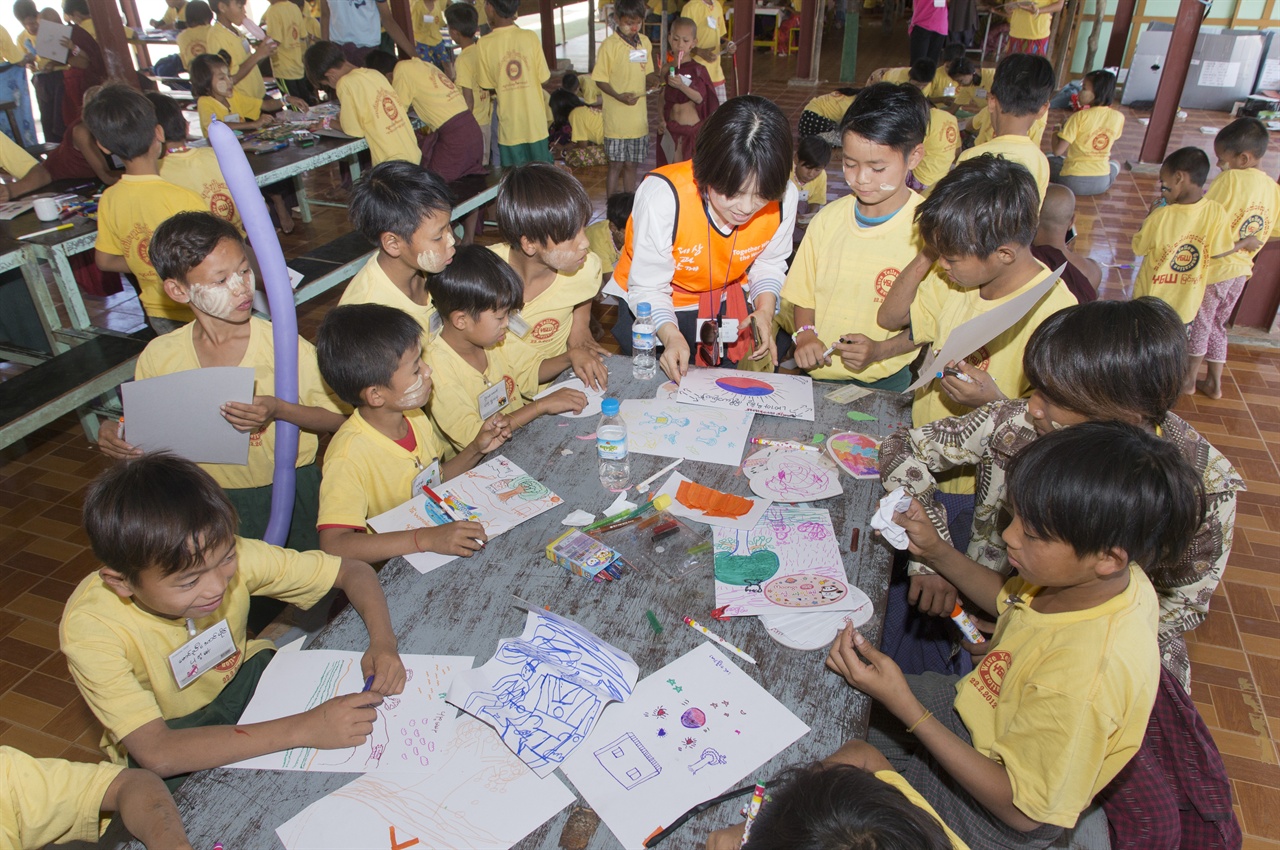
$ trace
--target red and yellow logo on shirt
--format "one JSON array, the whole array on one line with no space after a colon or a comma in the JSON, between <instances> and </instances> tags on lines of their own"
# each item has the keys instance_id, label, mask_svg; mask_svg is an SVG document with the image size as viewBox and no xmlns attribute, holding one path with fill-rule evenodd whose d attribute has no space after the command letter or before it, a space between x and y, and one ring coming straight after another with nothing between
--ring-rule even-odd
<instances>
[{"instance_id":1,"label":"red and yellow logo on shirt","mask_svg":"<svg viewBox=\"0 0 1280 850\"><path fill-rule=\"evenodd\" d=\"M504 375L503 378L508 399L513 398L515 393L516 387L515 383L512 377L508 375Z\"/></svg>"},{"instance_id":2,"label":"red and yellow logo on shirt","mask_svg":"<svg viewBox=\"0 0 1280 850\"><path fill-rule=\"evenodd\" d=\"M992 650L983 659L974 672L967 680L982 696L985 701L994 708L997 704L1003 680L1007 674L1011 661L1011 653L1000 650Z\"/></svg>"},{"instance_id":3,"label":"red and yellow logo on shirt","mask_svg":"<svg viewBox=\"0 0 1280 850\"><path fill-rule=\"evenodd\" d=\"M990 364L990 359L991 355L986 346L983 346L968 356L965 360L977 369L987 370Z\"/></svg>"},{"instance_id":4,"label":"red and yellow logo on shirt","mask_svg":"<svg viewBox=\"0 0 1280 850\"><path fill-rule=\"evenodd\" d=\"M559 320L549 317L541 320L533 327L530 333L533 339L538 342L544 342L552 338L557 332L560 326Z\"/></svg>"},{"instance_id":5,"label":"red and yellow logo on shirt","mask_svg":"<svg viewBox=\"0 0 1280 850\"><path fill-rule=\"evenodd\" d=\"M523 67L522 62L518 59L510 59L507 63L505 69L508 79L512 82L516 82L520 80L523 74Z\"/></svg>"},{"instance_id":6,"label":"red and yellow logo on shirt","mask_svg":"<svg viewBox=\"0 0 1280 850\"><path fill-rule=\"evenodd\" d=\"M1170 266L1173 271L1181 273L1189 272L1196 268L1201 257L1200 250L1192 243L1183 243L1176 248L1170 260Z\"/></svg>"},{"instance_id":7,"label":"red and yellow logo on shirt","mask_svg":"<svg viewBox=\"0 0 1280 850\"><path fill-rule=\"evenodd\" d=\"M235 210L234 206L234 202L231 196L228 192L215 189L210 193L209 198L210 209L212 213L223 220L230 221L233 219Z\"/></svg>"},{"instance_id":8,"label":"red and yellow logo on shirt","mask_svg":"<svg viewBox=\"0 0 1280 850\"><path fill-rule=\"evenodd\" d=\"M1094 135L1091 142L1092 149L1096 152L1102 152L1108 149L1112 142L1108 134L1104 130Z\"/></svg>"},{"instance_id":9,"label":"red and yellow logo on shirt","mask_svg":"<svg viewBox=\"0 0 1280 850\"><path fill-rule=\"evenodd\" d=\"M949 144L955 144L957 140L957 131L955 126L947 125L944 131L944 135L945 141Z\"/></svg>"},{"instance_id":10,"label":"red and yellow logo on shirt","mask_svg":"<svg viewBox=\"0 0 1280 850\"><path fill-rule=\"evenodd\" d=\"M1264 216L1257 214L1247 215L1241 223L1238 230L1239 238L1242 239L1259 234L1266 228L1266 222Z\"/></svg>"},{"instance_id":11,"label":"red and yellow logo on shirt","mask_svg":"<svg viewBox=\"0 0 1280 850\"><path fill-rule=\"evenodd\" d=\"M389 120L393 122L399 120L399 109L394 99L389 94L384 94L381 99L381 106L382 110Z\"/></svg>"},{"instance_id":12,"label":"red and yellow logo on shirt","mask_svg":"<svg viewBox=\"0 0 1280 850\"><path fill-rule=\"evenodd\" d=\"M874 283L876 295L874 302L883 302L900 273L899 269L889 267L880 271L876 278Z\"/></svg>"}]
</instances>

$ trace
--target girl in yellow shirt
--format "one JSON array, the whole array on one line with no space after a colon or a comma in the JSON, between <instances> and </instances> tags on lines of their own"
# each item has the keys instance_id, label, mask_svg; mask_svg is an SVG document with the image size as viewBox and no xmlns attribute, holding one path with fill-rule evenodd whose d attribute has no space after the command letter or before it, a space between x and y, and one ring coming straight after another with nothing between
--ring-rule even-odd
<instances>
[{"instance_id":1,"label":"girl in yellow shirt","mask_svg":"<svg viewBox=\"0 0 1280 850\"><path fill-rule=\"evenodd\" d=\"M1085 75L1078 99L1082 108L1070 116L1063 126L1057 129L1053 137L1053 155L1049 156L1051 181L1065 185L1079 197L1102 194L1109 189L1119 172L1119 163L1109 158L1114 143L1121 136L1124 126L1124 115L1110 106L1114 98L1116 80L1114 74L1105 70L1095 70Z\"/></svg>"}]
</instances>

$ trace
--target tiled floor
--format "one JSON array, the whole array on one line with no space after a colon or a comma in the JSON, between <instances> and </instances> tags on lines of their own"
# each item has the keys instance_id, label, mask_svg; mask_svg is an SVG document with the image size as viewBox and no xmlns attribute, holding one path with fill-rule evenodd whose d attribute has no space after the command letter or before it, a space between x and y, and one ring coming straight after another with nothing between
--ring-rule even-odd
<instances>
[{"instance_id":1,"label":"tiled floor","mask_svg":"<svg viewBox=\"0 0 1280 850\"><path fill-rule=\"evenodd\" d=\"M1280 349L1232 346L1222 401L1186 398L1177 409L1230 458L1248 481L1249 491L1241 496L1231 563L1207 621L1190 636L1195 698L1226 759L1249 848L1280 850L1280 762L1275 739L1280 725L1280 448ZM58 649L57 624L64 601L77 582L96 566L79 522L84 487L107 463L87 442L70 416L0 453L0 713L0 742L38 755L97 761L100 728L77 694ZM1129 241L1156 192L1154 178L1124 173L1109 194L1080 202L1078 246L1109 266L1132 263ZM794 121L813 89L786 85L794 61L756 53L756 91L776 101ZM290 257L349 228L344 211L327 209L283 242ZM876 23L863 28L861 74L894 61L891 49L905 55L905 36L885 39ZM1199 127L1224 125L1224 115L1195 113L1175 128L1172 145L1192 144L1209 148L1210 138ZM125 296L117 296L94 305L103 321L125 330L140 321L140 314ZM1126 297L1133 270L1111 267L1104 286L1106 297ZM338 293L306 307L299 319L304 334L312 337L320 316L336 299ZM604 168L579 172L599 212L604 208ZM1136 154L1143 130L1131 112L1125 135L1116 148L1119 158ZM832 32L823 66L829 77L838 66L838 32ZM329 172L313 174L317 191L336 192ZM1280 145L1274 145L1263 166L1272 174L1280 170ZM833 193L846 191L834 162L829 174Z\"/></svg>"}]
</instances>

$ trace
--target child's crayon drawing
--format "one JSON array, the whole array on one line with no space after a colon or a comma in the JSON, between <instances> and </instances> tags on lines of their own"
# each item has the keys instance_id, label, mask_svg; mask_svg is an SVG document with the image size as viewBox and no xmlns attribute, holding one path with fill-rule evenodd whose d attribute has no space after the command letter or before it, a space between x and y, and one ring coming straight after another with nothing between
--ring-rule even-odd
<instances>
[{"instance_id":1,"label":"child's crayon drawing","mask_svg":"<svg viewBox=\"0 0 1280 850\"><path fill-rule=\"evenodd\" d=\"M763 373L724 369L691 369L680 382L677 399L682 403L725 410L742 411L812 421L815 415L812 378L807 376Z\"/></svg>"},{"instance_id":2,"label":"child's crayon drawing","mask_svg":"<svg viewBox=\"0 0 1280 850\"><path fill-rule=\"evenodd\" d=\"M752 491L763 498L776 502L796 503L817 501L839 495L843 492L839 471L834 461L819 452L807 451L785 446L767 446L752 454L742 464L742 468L750 483Z\"/></svg>"},{"instance_id":3,"label":"child's crayon drawing","mask_svg":"<svg viewBox=\"0 0 1280 850\"><path fill-rule=\"evenodd\" d=\"M827 452L845 472L858 479L874 479L879 478L878 462L879 442L870 436L854 432L843 432L831 436L826 443Z\"/></svg>"},{"instance_id":4,"label":"child's crayon drawing","mask_svg":"<svg viewBox=\"0 0 1280 850\"><path fill-rule=\"evenodd\" d=\"M753 416L750 412L723 411L681 404L665 399L638 400L629 398L621 403L621 414L627 425L629 450L637 453L676 458L686 458L724 465L738 465L745 447Z\"/></svg>"}]
</instances>

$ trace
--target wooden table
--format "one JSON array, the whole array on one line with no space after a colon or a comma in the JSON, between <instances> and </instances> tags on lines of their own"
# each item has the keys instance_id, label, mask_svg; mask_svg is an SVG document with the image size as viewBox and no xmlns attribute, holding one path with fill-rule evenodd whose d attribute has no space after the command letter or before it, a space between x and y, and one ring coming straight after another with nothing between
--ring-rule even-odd
<instances>
[{"instance_id":1,"label":"wooden table","mask_svg":"<svg viewBox=\"0 0 1280 850\"><path fill-rule=\"evenodd\" d=\"M526 613L513 604L512 593L573 619L634 656L643 677L700 644L705 638L681 623L686 614L709 624L714 597L710 573L668 583L653 575L627 574L622 580L600 585L576 577L545 559L544 544L564 530L559 521L574 507L598 513L613 499L599 484L593 443L577 437L594 432L597 421L542 417L519 431L501 452L562 497L566 503L490 541L483 554L422 575L401 558L390 561L380 573L402 653L474 655L478 666L492 657L499 639L521 634ZM753 775L771 774L788 765L825 757L847 739L865 736L869 700L824 668L825 651L796 652L772 641L754 617L713 624L713 630L759 659L759 666L740 665L813 729ZM189 833L198 847L221 840L229 850L280 847L274 829L314 801L351 781L352 775L216 769L192 776L175 796ZM889 547L872 535L868 523L883 493L879 482L845 478L845 495L816 504L830 511L850 578L875 602L875 615L863 630L878 642L891 560ZM877 421L855 423L879 438L909 420L909 397L877 392L847 407L822 398L831 385L815 384L816 423L757 415L751 434L810 440L815 435L850 430L846 410L861 410L877 417ZM319 634L311 647L364 650L368 639L363 623L350 607ZM738 821L737 806L729 803L697 816L666 847L699 847L709 831ZM736 468L685 461L679 471L709 486L749 496L748 483ZM611 393L621 398L651 397L661 381L634 382L627 357L614 356L609 360ZM554 850L571 806L516 846ZM668 458L632 454L632 479L638 482L670 462ZM137 848L117 822L100 846ZM587 847L599 850L620 846L603 822ZM644 615L652 608L666 629L655 636ZM854 527L861 529L857 554L846 551Z\"/></svg>"}]
</instances>

